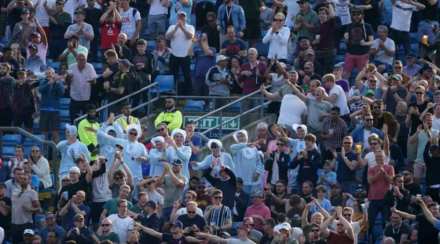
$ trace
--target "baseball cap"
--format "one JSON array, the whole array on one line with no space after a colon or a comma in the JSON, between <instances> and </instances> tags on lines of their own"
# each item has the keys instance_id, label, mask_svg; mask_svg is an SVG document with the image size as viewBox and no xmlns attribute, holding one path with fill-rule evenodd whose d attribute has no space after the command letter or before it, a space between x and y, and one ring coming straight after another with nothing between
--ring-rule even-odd
<instances>
[{"instance_id":1,"label":"baseball cap","mask_svg":"<svg viewBox=\"0 0 440 244\"><path fill-rule=\"evenodd\" d=\"M174 165L183 165L183 163L180 159L176 159L171 163Z\"/></svg>"},{"instance_id":2,"label":"baseball cap","mask_svg":"<svg viewBox=\"0 0 440 244\"><path fill-rule=\"evenodd\" d=\"M216 58L216 63L218 63L222 61L228 60L228 57L224 55L218 55Z\"/></svg>"},{"instance_id":3,"label":"baseball cap","mask_svg":"<svg viewBox=\"0 0 440 244\"><path fill-rule=\"evenodd\" d=\"M35 232L31 229L25 229L23 233L23 235L35 235Z\"/></svg>"},{"instance_id":4,"label":"baseball cap","mask_svg":"<svg viewBox=\"0 0 440 244\"><path fill-rule=\"evenodd\" d=\"M181 10L177 12L177 15L184 15L186 17L187 16L186 12L185 12Z\"/></svg>"},{"instance_id":5,"label":"baseball cap","mask_svg":"<svg viewBox=\"0 0 440 244\"><path fill-rule=\"evenodd\" d=\"M132 66L132 63L127 59L122 59L118 61L120 62L119 63L125 66L129 66L128 67Z\"/></svg>"}]
</instances>

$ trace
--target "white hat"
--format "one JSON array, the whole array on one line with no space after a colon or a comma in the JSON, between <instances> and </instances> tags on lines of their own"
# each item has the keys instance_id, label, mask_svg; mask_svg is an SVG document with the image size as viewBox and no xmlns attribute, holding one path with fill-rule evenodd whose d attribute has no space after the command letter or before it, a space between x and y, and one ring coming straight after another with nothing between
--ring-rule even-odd
<instances>
[{"instance_id":1,"label":"white hat","mask_svg":"<svg viewBox=\"0 0 440 244\"><path fill-rule=\"evenodd\" d=\"M238 144L238 137L237 137L239 133L244 134L246 138L246 143L248 140L248 134L246 130L242 129L242 130L237 131L233 133L233 137L236 143L237 142Z\"/></svg>"},{"instance_id":2,"label":"white hat","mask_svg":"<svg viewBox=\"0 0 440 244\"><path fill-rule=\"evenodd\" d=\"M223 146L221 141L217 139L211 139L207 142L207 146L210 150L211 149L211 145L213 144L217 144L221 149Z\"/></svg>"},{"instance_id":3,"label":"white hat","mask_svg":"<svg viewBox=\"0 0 440 244\"><path fill-rule=\"evenodd\" d=\"M289 231L287 232L291 232L292 228L290 224L286 222L279 224L274 227L274 232L281 232L279 231L283 229Z\"/></svg>"},{"instance_id":4,"label":"white hat","mask_svg":"<svg viewBox=\"0 0 440 244\"><path fill-rule=\"evenodd\" d=\"M164 143L165 141L164 137L162 136L155 136L157 137L153 137L151 140L151 144L152 142L153 146L156 146L156 143L161 142L159 143Z\"/></svg>"},{"instance_id":5,"label":"white hat","mask_svg":"<svg viewBox=\"0 0 440 244\"><path fill-rule=\"evenodd\" d=\"M303 124L294 124L293 123L292 128L295 132L296 133L297 133L297 129L300 128L304 130L305 134L307 134L307 126Z\"/></svg>"},{"instance_id":6,"label":"white hat","mask_svg":"<svg viewBox=\"0 0 440 244\"><path fill-rule=\"evenodd\" d=\"M27 235L27 234L31 235L35 235L35 232L31 229L25 229L23 233L23 235Z\"/></svg>"},{"instance_id":7,"label":"white hat","mask_svg":"<svg viewBox=\"0 0 440 244\"><path fill-rule=\"evenodd\" d=\"M185 11L180 10L180 11L177 12L177 15L184 15L186 18L187 15Z\"/></svg>"},{"instance_id":8,"label":"white hat","mask_svg":"<svg viewBox=\"0 0 440 244\"><path fill-rule=\"evenodd\" d=\"M224 55L220 55L222 54L218 55L217 55L216 59L216 63L223 61L228 60L228 57Z\"/></svg>"},{"instance_id":9,"label":"white hat","mask_svg":"<svg viewBox=\"0 0 440 244\"><path fill-rule=\"evenodd\" d=\"M173 137L177 134L181 134L183 136L184 142L186 139L186 131L183 130L179 128L177 128L173 130L171 134L171 137L175 138Z\"/></svg>"},{"instance_id":10,"label":"white hat","mask_svg":"<svg viewBox=\"0 0 440 244\"><path fill-rule=\"evenodd\" d=\"M139 125L137 124L131 124L127 126L127 134L132 130L136 130L137 134L137 138L139 138L141 135L141 129Z\"/></svg>"},{"instance_id":11,"label":"white hat","mask_svg":"<svg viewBox=\"0 0 440 244\"><path fill-rule=\"evenodd\" d=\"M71 172L80 174L81 173L79 168L76 166L71 167L69 170L69 174Z\"/></svg>"},{"instance_id":12,"label":"white hat","mask_svg":"<svg viewBox=\"0 0 440 244\"><path fill-rule=\"evenodd\" d=\"M69 135L74 136L78 135L77 134L77 130L76 126L68 124L66 124L66 131Z\"/></svg>"}]
</instances>

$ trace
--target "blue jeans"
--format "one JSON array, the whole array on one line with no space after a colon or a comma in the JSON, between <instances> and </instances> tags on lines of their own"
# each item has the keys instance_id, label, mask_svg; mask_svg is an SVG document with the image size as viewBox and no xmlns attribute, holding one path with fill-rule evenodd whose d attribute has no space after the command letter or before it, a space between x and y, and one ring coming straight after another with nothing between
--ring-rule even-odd
<instances>
[{"instance_id":1,"label":"blue jeans","mask_svg":"<svg viewBox=\"0 0 440 244\"><path fill-rule=\"evenodd\" d=\"M371 243L375 243L376 238L373 231L378 214L380 213L382 217L382 221L381 225L383 231L385 224L385 220L388 219L390 212L389 206L386 205L384 200L372 200L369 202L368 213L368 219L369 227L368 231L370 240L374 241Z\"/></svg>"}]
</instances>

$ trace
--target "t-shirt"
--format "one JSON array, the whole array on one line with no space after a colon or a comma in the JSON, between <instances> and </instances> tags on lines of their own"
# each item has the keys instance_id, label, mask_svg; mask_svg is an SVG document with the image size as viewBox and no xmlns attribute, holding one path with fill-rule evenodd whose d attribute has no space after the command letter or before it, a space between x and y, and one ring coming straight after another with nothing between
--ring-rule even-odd
<instances>
[{"instance_id":1,"label":"t-shirt","mask_svg":"<svg viewBox=\"0 0 440 244\"><path fill-rule=\"evenodd\" d=\"M183 31L179 28L178 29L171 38L170 44L172 56L173 55L176 57L187 57L189 53L189 51L193 43L192 38L188 39ZM185 24L185 29L189 32L194 36L195 31L194 26L187 24ZM167 34L173 31L176 25L170 25L166 33Z\"/></svg>"},{"instance_id":2,"label":"t-shirt","mask_svg":"<svg viewBox=\"0 0 440 244\"><path fill-rule=\"evenodd\" d=\"M321 131L322 127L322 122L320 118L323 114L324 113L328 113L330 110L332 106L329 102L325 101L317 101L316 99L308 98L306 102L306 103L308 107L307 126L311 128L316 131Z\"/></svg>"},{"instance_id":3,"label":"t-shirt","mask_svg":"<svg viewBox=\"0 0 440 244\"><path fill-rule=\"evenodd\" d=\"M160 0L152 0L151 3L149 13L149 15L163 15L168 14L168 9L167 7L162 5L162 1Z\"/></svg>"},{"instance_id":4,"label":"t-shirt","mask_svg":"<svg viewBox=\"0 0 440 244\"><path fill-rule=\"evenodd\" d=\"M368 53L370 48L369 46L361 46L360 44L361 40L368 41L368 36L373 36L374 32L373 29L370 24L366 23L352 23L348 26L347 31L349 35L349 36L347 48L347 52L350 54L355 55L364 55Z\"/></svg>"},{"instance_id":5,"label":"t-shirt","mask_svg":"<svg viewBox=\"0 0 440 244\"><path fill-rule=\"evenodd\" d=\"M132 39L136 30L136 22L142 19L141 18L139 11L135 9L130 7L126 11L120 10L121 20L122 24L121 28L121 32L127 34L128 38Z\"/></svg>"},{"instance_id":6,"label":"t-shirt","mask_svg":"<svg viewBox=\"0 0 440 244\"><path fill-rule=\"evenodd\" d=\"M134 220L130 217L128 216L124 218L122 218L117 214L113 214L108 217L108 219L112 221L112 231L116 233L118 236L121 243L126 243L127 241L129 231L133 230L134 226Z\"/></svg>"},{"instance_id":7,"label":"t-shirt","mask_svg":"<svg viewBox=\"0 0 440 244\"><path fill-rule=\"evenodd\" d=\"M113 242L114 243L119 243L119 237L116 233L112 232L109 235L105 236L99 236L99 235L97 236L100 241L109 240Z\"/></svg>"},{"instance_id":8,"label":"t-shirt","mask_svg":"<svg viewBox=\"0 0 440 244\"><path fill-rule=\"evenodd\" d=\"M335 9L335 15L339 17L342 25L347 25L351 23L350 6L350 2L346 0L332 0L333 5L334 3Z\"/></svg>"},{"instance_id":9,"label":"t-shirt","mask_svg":"<svg viewBox=\"0 0 440 244\"><path fill-rule=\"evenodd\" d=\"M432 129L435 130L440 131L440 117L436 117L435 115L431 118L433 118L432 125Z\"/></svg>"},{"instance_id":10,"label":"t-shirt","mask_svg":"<svg viewBox=\"0 0 440 244\"><path fill-rule=\"evenodd\" d=\"M332 88L329 93L329 96L332 96L334 93L337 97L337 99L335 102L335 106L339 107L340 111L340 115L342 116L350 113L347 102L346 94L345 93L341 86L335 84Z\"/></svg>"},{"instance_id":11,"label":"t-shirt","mask_svg":"<svg viewBox=\"0 0 440 244\"><path fill-rule=\"evenodd\" d=\"M327 239L327 244L354 244L354 240L350 239L346 233L344 231L344 234L338 234L332 231L331 230L330 234Z\"/></svg>"},{"instance_id":12,"label":"t-shirt","mask_svg":"<svg viewBox=\"0 0 440 244\"><path fill-rule=\"evenodd\" d=\"M379 61L379 62L391 65L393 64L394 56L390 56L386 54L384 49L380 48L379 45L381 41L378 37L377 39L375 39L371 47L371 48L378 49L378 52L375 54L374 59L375 61ZM387 37L384 43L384 45L386 49L391 51L395 51L395 42L391 39Z\"/></svg>"},{"instance_id":13,"label":"t-shirt","mask_svg":"<svg viewBox=\"0 0 440 244\"><path fill-rule=\"evenodd\" d=\"M306 113L307 111L307 107L305 103L295 95L289 94L287 94L283 96L281 103L279 115L277 123L279 124L286 125L290 126L294 124L301 124L302 122L302 115Z\"/></svg>"},{"instance_id":14,"label":"t-shirt","mask_svg":"<svg viewBox=\"0 0 440 244\"><path fill-rule=\"evenodd\" d=\"M17 187L12 193L11 200L11 213L12 219L11 223L16 225L22 224L33 223L33 216L32 212L24 210L25 207L29 208L32 207L32 201L38 201L38 193L31 189L30 185L28 188L23 191Z\"/></svg>"},{"instance_id":15,"label":"t-shirt","mask_svg":"<svg viewBox=\"0 0 440 244\"><path fill-rule=\"evenodd\" d=\"M163 187L165 193L164 196L164 207L172 207L174 202L179 199L182 195L184 188L182 187L177 187L173 182L170 175L166 175L164 178L164 182ZM185 177L181 175L176 175L176 177L184 181L185 183Z\"/></svg>"},{"instance_id":16,"label":"t-shirt","mask_svg":"<svg viewBox=\"0 0 440 244\"><path fill-rule=\"evenodd\" d=\"M228 56L231 56L238 55L241 50L245 50L246 48L246 44L241 39L237 39L233 40L226 39L222 44L221 49L226 49L226 53L224 53Z\"/></svg>"},{"instance_id":17,"label":"t-shirt","mask_svg":"<svg viewBox=\"0 0 440 244\"><path fill-rule=\"evenodd\" d=\"M193 218L191 218L186 214L182 215L181 215L176 219L182 222L184 228L194 226L192 225L196 225L200 230L203 230L205 228L206 224L205 219L201 216L196 214Z\"/></svg>"},{"instance_id":18,"label":"t-shirt","mask_svg":"<svg viewBox=\"0 0 440 244\"><path fill-rule=\"evenodd\" d=\"M64 6L64 11L68 13L71 17L71 19L74 19L74 13L77 8L81 6L85 6L87 2L85 1L87 0L66 0Z\"/></svg>"},{"instance_id":19,"label":"t-shirt","mask_svg":"<svg viewBox=\"0 0 440 244\"><path fill-rule=\"evenodd\" d=\"M112 48L112 44L114 44L117 42L117 38L121 30L121 23L119 22L111 22L105 21L107 22L102 23L100 28L101 46L102 49L107 49Z\"/></svg>"},{"instance_id":20,"label":"t-shirt","mask_svg":"<svg viewBox=\"0 0 440 244\"><path fill-rule=\"evenodd\" d=\"M48 27L49 25L49 16L44 6L44 1L38 0L32 0L33 5L34 3L35 12L35 16L38 21L42 27ZM50 0L48 0L47 3L48 7L50 8L54 6L55 2L56 1ZM38 4L38 5L35 4L39 3Z\"/></svg>"},{"instance_id":21,"label":"t-shirt","mask_svg":"<svg viewBox=\"0 0 440 244\"><path fill-rule=\"evenodd\" d=\"M383 200L387 191L390 189L391 184L386 180L385 176L379 176L375 181L369 184L368 198L370 201L373 200ZM368 176L373 176L377 175L380 169L380 165L376 165L376 166L368 168ZM394 169L392 166L388 165L383 165L383 167L387 175L392 176L394 176Z\"/></svg>"},{"instance_id":22,"label":"t-shirt","mask_svg":"<svg viewBox=\"0 0 440 244\"><path fill-rule=\"evenodd\" d=\"M392 17L391 28L396 30L408 32L410 31L411 24L412 12L417 10L415 6L404 2L399 0L393 5L392 12Z\"/></svg>"},{"instance_id":23,"label":"t-shirt","mask_svg":"<svg viewBox=\"0 0 440 244\"><path fill-rule=\"evenodd\" d=\"M341 183L348 181L354 181L356 177L355 176L356 169L352 170L347 166L342 157L339 153L337 159L337 180L340 184ZM345 154L345 155L348 159L348 160L352 161L357 159L357 156L354 152L350 151Z\"/></svg>"},{"instance_id":24,"label":"t-shirt","mask_svg":"<svg viewBox=\"0 0 440 244\"><path fill-rule=\"evenodd\" d=\"M70 87L70 97L76 101L86 101L90 100L91 92L91 85L89 81L96 79L97 75L94 68L91 63L86 63L85 67L81 70L79 70L78 65L74 64L69 67L68 73L72 75L72 79Z\"/></svg>"}]
</instances>

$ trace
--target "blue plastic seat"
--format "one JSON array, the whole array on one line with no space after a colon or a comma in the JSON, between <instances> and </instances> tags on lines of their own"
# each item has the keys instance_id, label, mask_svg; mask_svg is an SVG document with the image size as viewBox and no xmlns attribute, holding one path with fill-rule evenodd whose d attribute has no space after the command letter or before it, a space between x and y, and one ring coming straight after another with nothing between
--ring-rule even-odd
<instances>
[{"instance_id":1,"label":"blue plastic seat","mask_svg":"<svg viewBox=\"0 0 440 244\"><path fill-rule=\"evenodd\" d=\"M269 45L267 44L261 43L263 42L258 42L255 47L257 50L259 55L266 56L268 55Z\"/></svg>"},{"instance_id":2,"label":"blue plastic seat","mask_svg":"<svg viewBox=\"0 0 440 244\"><path fill-rule=\"evenodd\" d=\"M19 134L6 134L1 137L0 138L3 144L3 146L14 146L15 148L15 145L20 143L21 141L21 135Z\"/></svg>"},{"instance_id":3,"label":"blue plastic seat","mask_svg":"<svg viewBox=\"0 0 440 244\"><path fill-rule=\"evenodd\" d=\"M14 156L15 154L15 146L9 146L3 145L2 148L2 158L9 158Z\"/></svg>"},{"instance_id":4,"label":"blue plastic seat","mask_svg":"<svg viewBox=\"0 0 440 244\"><path fill-rule=\"evenodd\" d=\"M150 40L147 42L147 48L149 51L153 51L156 47L156 41Z\"/></svg>"},{"instance_id":5,"label":"blue plastic seat","mask_svg":"<svg viewBox=\"0 0 440 244\"><path fill-rule=\"evenodd\" d=\"M168 93L175 93L175 87L174 76L172 75L159 75L155 78L155 82L159 83L158 84L158 90L154 88L150 90L153 92Z\"/></svg>"},{"instance_id":6,"label":"blue plastic seat","mask_svg":"<svg viewBox=\"0 0 440 244\"><path fill-rule=\"evenodd\" d=\"M187 101L183 109L184 111L189 112L203 112L204 110L205 105L205 101L201 100L187 100Z\"/></svg>"}]
</instances>

